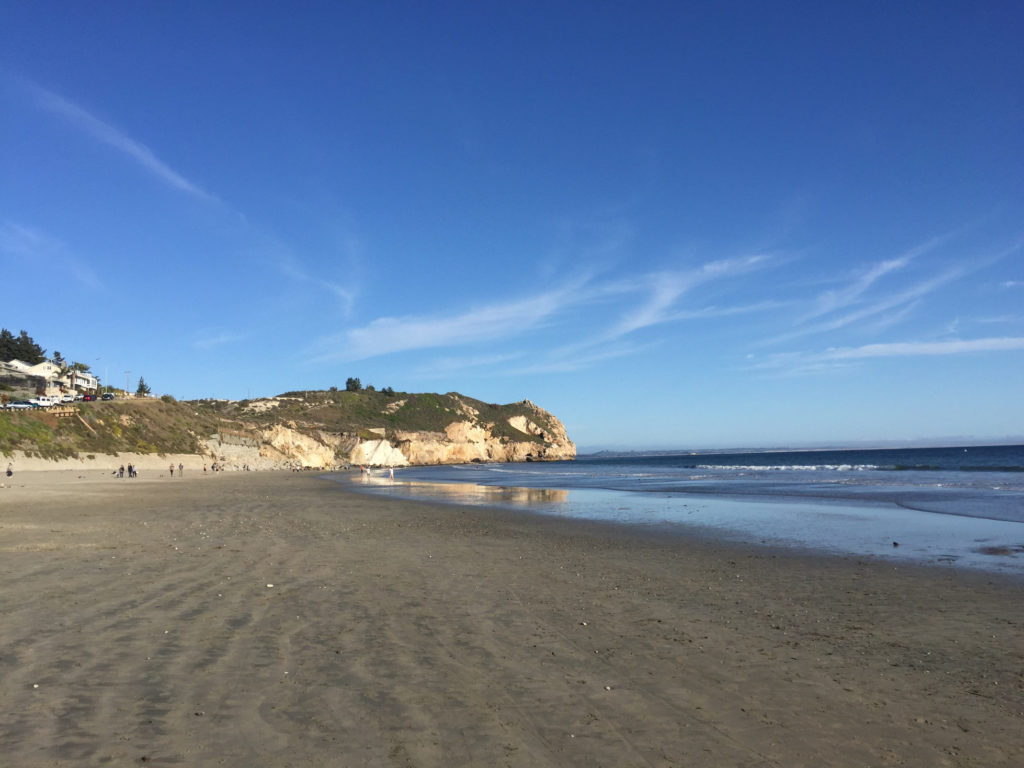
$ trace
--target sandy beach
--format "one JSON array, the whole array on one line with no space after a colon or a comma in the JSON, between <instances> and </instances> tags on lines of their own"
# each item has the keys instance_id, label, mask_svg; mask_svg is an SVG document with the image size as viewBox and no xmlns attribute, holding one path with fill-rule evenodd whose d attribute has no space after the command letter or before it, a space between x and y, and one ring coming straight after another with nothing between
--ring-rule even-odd
<instances>
[{"instance_id":1,"label":"sandy beach","mask_svg":"<svg viewBox=\"0 0 1024 768\"><path fill-rule=\"evenodd\" d=\"M153 470L130 482L97 470L15 472L0 491L0 764L13 766L173 765L218 766L1024 766L1024 585L988 575L756 549L481 508L434 505L358 495L311 473L267 472L175 477Z\"/></svg>"}]
</instances>

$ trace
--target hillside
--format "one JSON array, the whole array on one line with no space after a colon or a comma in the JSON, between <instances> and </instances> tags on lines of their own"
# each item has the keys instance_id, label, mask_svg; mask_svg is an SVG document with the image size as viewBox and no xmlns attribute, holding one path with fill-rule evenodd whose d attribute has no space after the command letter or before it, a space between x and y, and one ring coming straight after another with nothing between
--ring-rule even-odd
<instances>
[{"instance_id":1,"label":"hillside","mask_svg":"<svg viewBox=\"0 0 1024 768\"><path fill-rule=\"evenodd\" d=\"M177 401L169 397L158 399L141 398L77 403L59 412L41 411L5 411L0 414L0 451L6 456L20 454L49 459L78 459L91 462L118 454L192 454L229 467L273 468L297 466L327 468L349 464L394 465L573 459L576 451L558 418L528 401L502 405L485 403L459 394L420 394L333 390L290 392L275 397L238 401L214 400Z\"/></svg>"}]
</instances>

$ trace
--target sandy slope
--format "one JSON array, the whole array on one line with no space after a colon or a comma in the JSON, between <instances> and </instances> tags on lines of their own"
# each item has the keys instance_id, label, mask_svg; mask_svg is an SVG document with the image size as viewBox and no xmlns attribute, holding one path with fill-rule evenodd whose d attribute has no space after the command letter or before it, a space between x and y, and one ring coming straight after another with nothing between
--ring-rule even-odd
<instances>
[{"instance_id":1,"label":"sandy slope","mask_svg":"<svg viewBox=\"0 0 1024 768\"><path fill-rule=\"evenodd\" d=\"M91 478L108 475L120 466L131 464L141 470L153 471L167 473L172 463L176 469L180 463L188 471L202 471L204 464L209 467L211 458L195 454L148 454L132 453L110 454L96 454L88 457L53 460L26 456L20 452L15 452L12 456L4 457L0 456L0 482L7 485L16 484L20 480L24 483L30 475L26 473L44 472L46 477L54 478L59 477L61 473L75 473ZM13 480L8 480L4 473L9 464L15 473Z\"/></svg>"},{"instance_id":2,"label":"sandy slope","mask_svg":"<svg viewBox=\"0 0 1024 768\"><path fill-rule=\"evenodd\" d=\"M983 576L795 556L617 532L607 527L458 507L451 508L359 496L306 473L241 473L169 479L153 472L136 482L65 472L17 474L0 493L0 753L11 766L160 765L365 766L1018 766L1024 764L1024 639L1021 610L1024 586Z\"/></svg>"}]
</instances>

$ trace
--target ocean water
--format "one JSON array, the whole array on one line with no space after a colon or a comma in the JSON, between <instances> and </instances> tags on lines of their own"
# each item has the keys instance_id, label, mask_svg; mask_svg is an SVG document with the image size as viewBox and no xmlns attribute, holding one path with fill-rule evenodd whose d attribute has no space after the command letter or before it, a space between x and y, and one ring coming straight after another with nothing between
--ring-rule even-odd
<instances>
[{"instance_id":1,"label":"ocean water","mask_svg":"<svg viewBox=\"0 0 1024 768\"><path fill-rule=\"evenodd\" d=\"M397 468L394 482L380 469L366 478L358 472L335 477L368 492L449 503L511 508L547 515L604 521L680 534L703 534L733 540L841 554L993 571L1024 577L1024 445L938 448L607 456L582 457L569 462Z\"/></svg>"}]
</instances>

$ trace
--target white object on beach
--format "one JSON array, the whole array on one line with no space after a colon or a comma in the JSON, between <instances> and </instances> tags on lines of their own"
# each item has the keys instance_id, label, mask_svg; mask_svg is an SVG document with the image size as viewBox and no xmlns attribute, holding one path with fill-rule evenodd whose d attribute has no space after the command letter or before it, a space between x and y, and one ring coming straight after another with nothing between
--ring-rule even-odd
<instances>
[{"instance_id":1,"label":"white object on beach","mask_svg":"<svg viewBox=\"0 0 1024 768\"><path fill-rule=\"evenodd\" d=\"M272 588L275 586L271 583L269 583L265 586L268 588Z\"/></svg>"}]
</instances>

